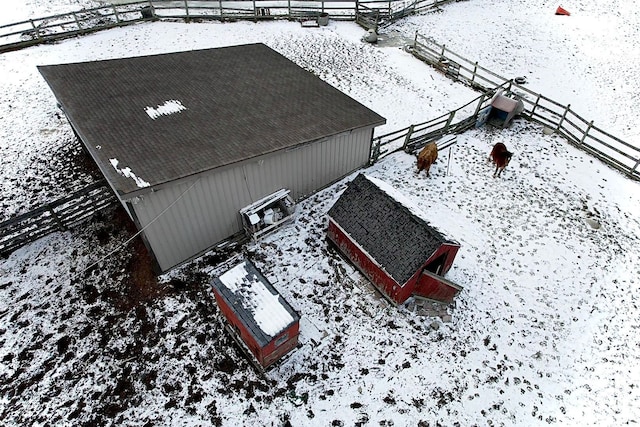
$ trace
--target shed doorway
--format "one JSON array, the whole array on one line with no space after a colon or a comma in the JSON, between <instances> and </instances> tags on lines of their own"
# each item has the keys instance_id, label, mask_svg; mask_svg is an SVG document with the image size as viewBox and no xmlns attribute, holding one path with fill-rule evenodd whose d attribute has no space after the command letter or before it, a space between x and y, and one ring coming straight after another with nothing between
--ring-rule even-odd
<instances>
[{"instance_id":1,"label":"shed doorway","mask_svg":"<svg viewBox=\"0 0 640 427\"><path fill-rule=\"evenodd\" d=\"M444 267L447 256L447 255L448 254L444 253L443 254L439 256L425 267L425 270L429 271L437 275L441 275L442 271Z\"/></svg>"}]
</instances>

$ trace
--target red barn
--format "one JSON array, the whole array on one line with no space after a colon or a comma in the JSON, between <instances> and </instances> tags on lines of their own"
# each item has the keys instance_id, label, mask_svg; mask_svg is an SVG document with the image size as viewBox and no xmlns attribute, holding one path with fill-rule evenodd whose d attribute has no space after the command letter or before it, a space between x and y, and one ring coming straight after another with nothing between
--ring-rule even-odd
<instances>
[{"instance_id":1,"label":"red barn","mask_svg":"<svg viewBox=\"0 0 640 427\"><path fill-rule=\"evenodd\" d=\"M242 340L262 367L268 367L297 346L299 331L299 316L250 261L243 261L214 280L213 289L216 300L222 312L233 329L234 335Z\"/></svg>"},{"instance_id":2,"label":"red barn","mask_svg":"<svg viewBox=\"0 0 640 427\"><path fill-rule=\"evenodd\" d=\"M425 214L394 188L380 180L360 174L349 185L329 212L328 237L349 260L379 289L382 294L395 303L400 304L413 295L449 303L462 288L442 277L450 268L460 247L459 243L449 239L428 223Z\"/></svg>"}]
</instances>

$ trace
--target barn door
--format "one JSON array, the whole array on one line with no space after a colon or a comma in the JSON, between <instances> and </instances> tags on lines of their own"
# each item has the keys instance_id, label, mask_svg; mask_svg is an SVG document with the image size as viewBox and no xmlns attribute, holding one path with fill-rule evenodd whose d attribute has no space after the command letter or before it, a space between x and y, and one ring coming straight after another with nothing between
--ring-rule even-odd
<instances>
[{"instance_id":1,"label":"barn door","mask_svg":"<svg viewBox=\"0 0 640 427\"><path fill-rule=\"evenodd\" d=\"M443 302L448 302L452 301L454 297L462 288L462 287L442 277L427 270L425 270L420 277L414 291L414 295Z\"/></svg>"}]
</instances>

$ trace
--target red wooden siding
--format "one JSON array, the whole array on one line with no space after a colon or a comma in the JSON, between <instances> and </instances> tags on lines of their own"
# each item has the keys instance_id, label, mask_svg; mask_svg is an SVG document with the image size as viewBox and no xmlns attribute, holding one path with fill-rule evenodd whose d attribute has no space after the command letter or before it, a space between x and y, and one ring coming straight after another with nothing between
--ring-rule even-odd
<instances>
[{"instance_id":1,"label":"red wooden siding","mask_svg":"<svg viewBox=\"0 0 640 427\"><path fill-rule=\"evenodd\" d=\"M400 304L407 300L410 296L415 295L449 303L462 288L441 277L449 270L459 249L459 245L447 243L443 243L424 263L405 284L399 284L356 243L344 231L344 230L329 217L328 237L338 248L376 287L386 297L396 304Z\"/></svg>"},{"instance_id":2,"label":"red wooden siding","mask_svg":"<svg viewBox=\"0 0 640 427\"><path fill-rule=\"evenodd\" d=\"M427 271L424 271L420 276L415 288L415 295L424 297L438 301L447 302L451 302L456 294L461 290L461 287L440 276Z\"/></svg>"},{"instance_id":3,"label":"red wooden siding","mask_svg":"<svg viewBox=\"0 0 640 427\"><path fill-rule=\"evenodd\" d=\"M354 242L342 229L342 228L329 217L328 237L338 248L344 255L348 257L351 261L378 289L383 295L395 303L402 303L410 296L411 290L402 287L381 268L378 264L374 262L366 252Z\"/></svg>"},{"instance_id":4,"label":"red wooden siding","mask_svg":"<svg viewBox=\"0 0 640 427\"><path fill-rule=\"evenodd\" d=\"M268 344L261 348L253 336L226 301L214 287L214 295L218 305L222 312L233 328L263 368L268 367L297 346L299 333L299 322L297 321L273 338ZM284 341L278 341L285 336Z\"/></svg>"},{"instance_id":5,"label":"red wooden siding","mask_svg":"<svg viewBox=\"0 0 640 427\"><path fill-rule=\"evenodd\" d=\"M261 349L261 357L258 359L263 367L268 367L297 346L299 333L299 322L295 322L285 330L273 338L271 342Z\"/></svg>"}]
</instances>

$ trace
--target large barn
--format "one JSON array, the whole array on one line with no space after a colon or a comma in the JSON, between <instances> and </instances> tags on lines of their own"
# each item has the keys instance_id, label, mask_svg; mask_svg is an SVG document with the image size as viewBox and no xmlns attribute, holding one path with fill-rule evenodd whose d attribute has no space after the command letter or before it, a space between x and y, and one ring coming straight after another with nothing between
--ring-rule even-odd
<instances>
[{"instance_id":1,"label":"large barn","mask_svg":"<svg viewBox=\"0 0 640 427\"><path fill-rule=\"evenodd\" d=\"M156 261L158 271L166 271L241 232L244 227L238 210L285 188L294 200L302 198L334 182L369 162L374 127L385 123L385 119L263 44L250 44L239 46L81 63L41 66L39 70L51 88L76 134L137 226Z\"/></svg>"},{"instance_id":2,"label":"large barn","mask_svg":"<svg viewBox=\"0 0 640 427\"><path fill-rule=\"evenodd\" d=\"M401 304L413 295L448 303L463 288L442 277L451 267L460 245L429 224L428 216L403 195L388 184L375 178L359 173L328 212L329 225L327 237L377 288L387 298L394 303Z\"/></svg>"}]
</instances>

